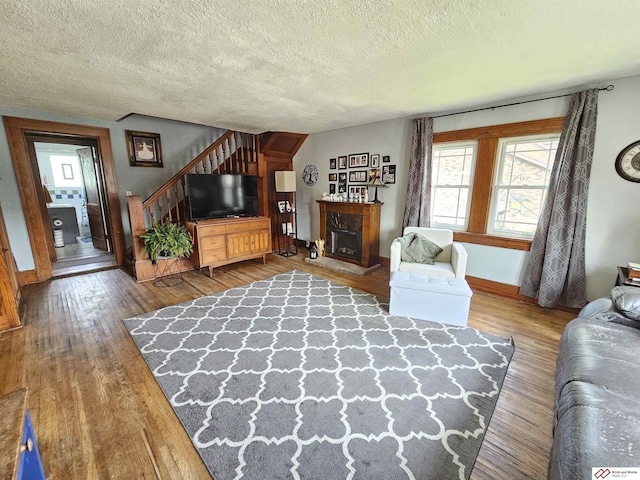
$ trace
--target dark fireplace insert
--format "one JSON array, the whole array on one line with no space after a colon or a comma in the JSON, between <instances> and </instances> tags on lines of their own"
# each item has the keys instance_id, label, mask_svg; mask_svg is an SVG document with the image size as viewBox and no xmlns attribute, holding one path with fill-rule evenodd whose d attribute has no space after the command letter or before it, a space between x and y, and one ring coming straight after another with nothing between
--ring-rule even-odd
<instances>
[{"instance_id":1,"label":"dark fireplace insert","mask_svg":"<svg viewBox=\"0 0 640 480\"><path fill-rule=\"evenodd\" d=\"M356 215L336 213L332 213L327 216L326 228L327 236L327 254L332 256L360 262L362 258L362 217Z\"/></svg>"}]
</instances>

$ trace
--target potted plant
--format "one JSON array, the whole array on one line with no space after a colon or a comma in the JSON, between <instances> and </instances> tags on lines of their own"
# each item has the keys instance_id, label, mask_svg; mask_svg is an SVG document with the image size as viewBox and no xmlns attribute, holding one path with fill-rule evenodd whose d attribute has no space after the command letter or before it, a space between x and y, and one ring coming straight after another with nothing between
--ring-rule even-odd
<instances>
[{"instance_id":1,"label":"potted plant","mask_svg":"<svg viewBox=\"0 0 640 480\"><path fill-rule=\"evenodd\" d=\"M158 257L176 257L187 256L191 254L193 250L192 238L187 228L171 222L166 222L158 223L154 221L152 226L145 233L139 236L144 240L143 250L148 253L152 263L155 263Z\"/></svg>"}]
</instances>

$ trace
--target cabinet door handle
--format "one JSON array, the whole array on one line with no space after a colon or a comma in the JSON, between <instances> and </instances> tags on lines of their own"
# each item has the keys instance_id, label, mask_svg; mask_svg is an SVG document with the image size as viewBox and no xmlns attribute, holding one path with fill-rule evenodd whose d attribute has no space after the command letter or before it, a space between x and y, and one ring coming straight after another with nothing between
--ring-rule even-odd
<instances>
[{"instance_id":1,"label":"cabinet door handle","mask_svg":"<svg viewBox=\"0 0 640 480\"><path fill-rule=\"evenodd\" d=\"M26 451L30 451L29 452L33 451L33 445L34 447L33 440L30 438L28 438L25 444L20 446L20 453L22 453Z\"/></svg>"}]
</instances>

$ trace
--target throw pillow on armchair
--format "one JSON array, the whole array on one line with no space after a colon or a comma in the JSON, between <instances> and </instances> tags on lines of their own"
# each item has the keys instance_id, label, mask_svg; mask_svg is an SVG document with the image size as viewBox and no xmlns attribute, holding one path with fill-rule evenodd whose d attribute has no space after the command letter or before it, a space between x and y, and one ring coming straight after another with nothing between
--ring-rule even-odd
<instances>
[{"instance_id":1,"label":"throw pillow on armchair","mask_svg":"<svg viewBox=\"0 0 640 480\"><path fill-rule=\"evenodd\" d=\"M434 260L443 250L440 246L428 239L422 235L413 232L397 238L401 246L401 260L404 262L417 263L421 263L430 265L434 265Z\"/></svg>"}]
</instances>

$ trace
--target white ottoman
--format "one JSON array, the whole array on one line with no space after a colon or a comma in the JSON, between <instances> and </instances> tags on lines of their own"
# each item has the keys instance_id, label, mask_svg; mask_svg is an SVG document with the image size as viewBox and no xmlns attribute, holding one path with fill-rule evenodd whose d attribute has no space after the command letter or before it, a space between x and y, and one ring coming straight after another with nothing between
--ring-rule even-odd
<instances>
[{"instance_id":1,"label":"white ottoman","mask_svg":"<svg viewBox=\"0 0 640 480\"><path fill-rule=\"evenodd\" d=\"M391 291L390 298L390 314L462 326L467 326L470 301L473 294L465 279L430 276L428 275L396 271L391 273L390 282Z\"/></svg>"}]
</instances>

